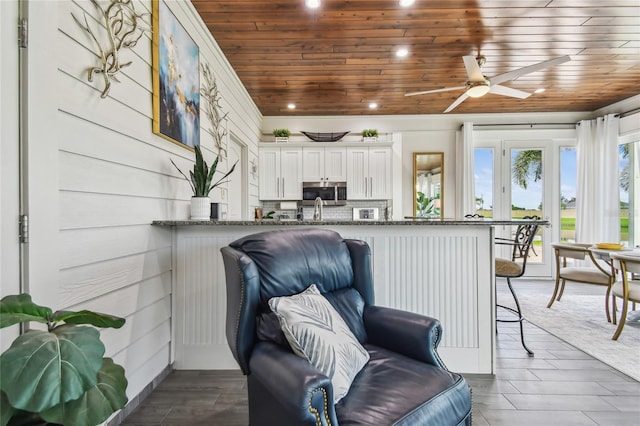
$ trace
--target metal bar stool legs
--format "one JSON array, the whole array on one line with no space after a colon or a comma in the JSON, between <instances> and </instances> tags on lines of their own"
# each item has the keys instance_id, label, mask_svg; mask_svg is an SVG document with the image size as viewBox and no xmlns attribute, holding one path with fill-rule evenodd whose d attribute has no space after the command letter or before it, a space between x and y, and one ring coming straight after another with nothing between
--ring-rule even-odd
<instances>
[{"instance_id":1,"label":"metal bar stool legs","mask_svg":"<svg viewBox=\"0 0 640 426\"><path fill-rule=\"evenodd\" d=\"M498 319L496 314L496 321L505 322L519 322L520 333L521 341L523 347L527 352L529 356L534 356L534 352L529 349L525 343L524 339L523 324L524 318L522 314L519 301L515 292L511 284L509 277L506 277L508 287L512 295L516 305L516 309L506 306L497 304L496 306L507 310L515 314L517 318L515 319Z\"/></svg>"}]
</instances>

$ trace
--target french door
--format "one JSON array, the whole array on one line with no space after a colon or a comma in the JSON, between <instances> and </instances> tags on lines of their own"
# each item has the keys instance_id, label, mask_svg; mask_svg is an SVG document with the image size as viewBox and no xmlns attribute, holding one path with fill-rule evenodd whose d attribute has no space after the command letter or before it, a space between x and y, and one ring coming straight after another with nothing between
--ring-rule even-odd
<instances>
[{"instance_id":1,"label":"french door","mask_svg":"<svg viewBox=\"0 0 640 426\"><path fill-rule=\"evenodd\" d=\"M555 154L550 141L503 141L501 154L502 170L500 194L500 216L504 219L520 219L527 217L536 216L543 219L551 220L551 213L556 207L553 202L553 190ZM526 275L532 277L550 277L552 264L551 241L551 227L540 227L535 237L527 262ZM517 227L503 227L499 232L504 238L512 238ZM510 255L509 248L502 247L507 253L500 253L500 248L497 248L497 255L506 257Z\"/></svg>"},{"instance_id":2,"label":"french door","mask_svg":"<svg viewBox=\"0 0 640 426\"><path fill-rule=\"evenodd\" d=\"M551 278L554 259L550 244L560 238L560 207L561 203L560 156L561 148L575 145L575 132L569 129L549 131L474 131L474 161L476 212L490 218L503 220L516 219L534 215L550 221L550 226L540 227L534 240L534 244L528 260L525 277ZM496 237L513 238L517 226L496 226ZM510 252L507 247L496 246L496 256L509 258Z\"/></svg>"}]
</instances>

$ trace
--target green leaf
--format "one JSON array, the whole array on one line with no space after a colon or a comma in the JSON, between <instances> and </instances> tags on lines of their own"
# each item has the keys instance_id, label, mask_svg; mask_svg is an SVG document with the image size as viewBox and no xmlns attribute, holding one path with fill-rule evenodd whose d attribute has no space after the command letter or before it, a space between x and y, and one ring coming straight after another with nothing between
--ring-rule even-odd
<instances>
[{"instance_id":1,"label":"green leaf","mask_svg":"<svg viewBox=\"0 0 640 426\"><path fill-rule=\"evenodd\" d=\"M0 356L0 390L4 391L11 404L15 408L33 412L40 412L65 402L79 398L86 390L96 385L96 374L101 367L104 353L104 346L100 340L98 331L94 328L65 324L49 332L31 330L16 338L11 347Z\"/></svg>"},{"instance_id":2,"label":"green leaf","mask_svg":"<svg viewBox=\"0 0 640 426\"><path fill-rule=\"evenodd\" d=\"M49 422L79 426L90 426L102 423L114 412L124 407L128 400L126 393L127 382L123 368L115 363L109 358L104 358L102 366L97 375L97 383L78 399L58 405L41 413L43 419Z\"/></svg>"},{"instance_id":3,"label":"green leaf","mask_svg":"<svg viewBox=\"0 0 640 426\"><path fill-rule=\"evenodd\" d=\"M170 161L173 165L184 178L186 179L190 186L194 194L196 193L196 190L192 183L192 182L178 167L172 159L170 159Z\"/></svg>"},{"instance_id":4,"label":"green leaf","mask_svg":"<svg viewBox=\"0 0 640 426\"><path fill-rule=\"evenodd\" d=\"M126 320L123 318L106 314L99 313L86 310L83 310L78 312L70 311L58 311L53 314L52 319L53 321L58 322L63 321L68 324L88 324L102 328L120 328L124 325Z\"/></svg>"},{"instance_id":5,"label":"green leaf","mask_svg":"<svg viewBox=\"0 0 640 426\"><path fill-rule=\"evenodd\" d=\"M229 171L223 176L214 184L210 187L214 188L222 183L224 183L223 180L229 176L234 170L237 164L237 161L236 161Z\"/></svg>"},{"instance_id":6,"label":"green leaf","mask_svg":"<svg viewBox=\"0 0 640 426\"><path fill-rule=\"evenodd\" d=\"M0 328L4 328L21 322L34 321L46 323L52 312L50 308L37 305L33 303L30 294L9 295L0 300Z\"/></svg>"},{"instance_id":7,"label":"green leaf","mask_svg":"<svg viewBox=\"0 0 640 426\"><path fill-rule=\"evenodd\" d=\"M5 393L0 391L0 426L6 426L9 421L15 412L16 410L12 407L7 398Z\"/></svg>"},{"instance_id":8,"label":"green leaf","mask_svg":"<svg viewBox=\"0 0 640 426\"><path fill-rule=\"evenodd\" d=\"M216 186L211 184L212 180L217 169L217 167L219 160L219 156L217 156L209 172L206 176L205 189L205 194L208 195L212 189Z\"/></svg>"}]
</instances>

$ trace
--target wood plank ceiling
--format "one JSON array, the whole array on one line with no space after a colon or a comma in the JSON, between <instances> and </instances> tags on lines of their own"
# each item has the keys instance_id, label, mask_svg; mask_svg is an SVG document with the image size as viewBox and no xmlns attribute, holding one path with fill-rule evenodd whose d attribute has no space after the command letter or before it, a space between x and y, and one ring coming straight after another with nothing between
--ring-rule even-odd
<instances>
[{"instance_id":1,"label":"wood plank ceiling","mask_svg":"<svg viewBox=\"0 0 640 426\"><path fill-rule=\"evenodd\" d=\"M542 93L519 99L492 94L465 100L452 113L490 113L591 111L640 93L640 0L417 0L411 7L400 7L398 0L322 0L320 8L313 10L306 8L303 0L191 0L194 5L264 116L288 115L441 114L464 90L408 97L404 93L465 85L467 77L461 56L481 54L487 58L482 72L489 77L564 55L570 55L572 61L524 76L502 85L532 93L537 88L547 89ZM396 50L403 47L410 53L404 58L396 57ZM377 109L368 108L373 101L379 105ZM291 102L296 109L287 109Z\"/></svg>"}]
</instances>

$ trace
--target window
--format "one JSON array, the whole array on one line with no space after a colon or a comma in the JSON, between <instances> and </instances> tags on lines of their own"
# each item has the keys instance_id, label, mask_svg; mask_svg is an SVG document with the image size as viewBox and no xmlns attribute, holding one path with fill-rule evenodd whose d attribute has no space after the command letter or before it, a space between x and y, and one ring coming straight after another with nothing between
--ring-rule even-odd
<instances>
[{"instance_id":1,"label":"window","mask_svg":"<svg viewBox=\"0 0 640 426\"><path fill-rule=\"evenodd\" d=\"M577 155L575 147L562 147L560 150L560 219L561 223L560 238L561 242L575 242L576 220L576 180L577 172L576 163Z\"/></svg>"}]
</instances>

